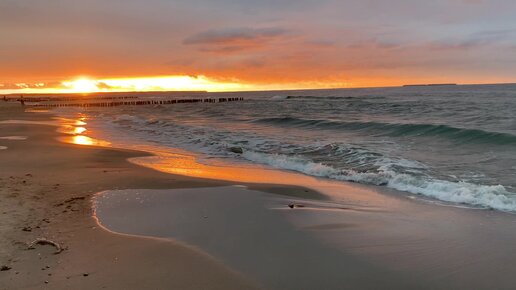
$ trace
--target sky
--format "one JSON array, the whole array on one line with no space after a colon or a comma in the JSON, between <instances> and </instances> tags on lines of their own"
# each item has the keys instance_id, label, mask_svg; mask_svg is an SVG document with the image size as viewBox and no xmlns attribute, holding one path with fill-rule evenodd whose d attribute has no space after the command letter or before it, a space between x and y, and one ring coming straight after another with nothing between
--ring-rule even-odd
<instances>
[{"instance_id":1,"label":"sky","mask_svg":"<svg viewBox=\"0 0 516 290\"><path fill-rule=\"evenodd\" d=\"M207 90L211 91L390 86L419 83L497 83L516 82L516 1L510 0L280 0L0 0L0 93L27 92L60 92L136 90Z\"/></svg>"}]
</instances>

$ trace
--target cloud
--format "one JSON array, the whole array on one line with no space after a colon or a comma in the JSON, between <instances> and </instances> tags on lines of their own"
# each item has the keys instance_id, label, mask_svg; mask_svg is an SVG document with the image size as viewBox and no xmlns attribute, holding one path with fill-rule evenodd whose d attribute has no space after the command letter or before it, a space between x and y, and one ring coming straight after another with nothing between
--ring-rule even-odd
<instances>
[{"instance_id":1,"label":"cloud","mask_svg":"<svg viewBox=\"0 0 516 290\"><path fill-rule=\"evenodd\" d=\"M322 48L335 47L336 43L334 40L324 39L314 39L316 40L311 40L306 42L305 44L308 45L317 47Z\"/></svg>"},{"instance_id":2,"label":"cloud","mask_svg":"<svg viewBox=\"0 0 516 290\"><path fill-rule=\"evenodd\" d=\"M239 42L251 42L276 38L286 34L287 30L280 28L261 28L257 29L251 28L231 28L229 29L213 30L202 32L186 38L183 43L186 44L225 44Z\"/></svg>"},{"instance_id":3,"label":"cloud","mask_svg":"<svg viewBox=\"0 0 516 290\"><path fill-rule=\"evenodd\" d=\"M95 83L95 84L98 89L114 89L112 88L114 87L110 86L104 82L99 82L101 81Z\"/></svg>"},{"instance_id":4,"label":"cloud","mask_svg":"<svg viewBox=\"0 0 516 290\"><path fill-rule=\"evenodd\" d=\"M396 40L392 39L379 39L375 37L375 38L366 39L351 43L347 45L347 48L354 49L391 49L400 48L402 45L402 43Z\"/></svg>"},{"instance_id":5,"label":"cloud","mask_svg":"<svg viewBox=\"0 0 516 290\"><path fill-rule=\"evenodd\" d=\"M0 84L1 89L9 90L28 89L41 89L53 86L60 83L51 82L49 83L40 82L32 83L19 82L21 83L6 83Z\"/></svg>"},{"instance_id":6,"label":"cloud","mask_svg":"<svg viewBox=\"0 0 516 290\"><path fill-rule=\"evenodd\" d=\"M484 2L484 0L462 0L461 2L465 4L470 4L474 5L483 4Z\"/></svg>"},{"instance_id":7,"label":"cloud","mask_svg":"<svg viewBox=\"0 0 516 290\"><path fill-rule=\"evenodd\" d=\"M83 74L98 78L195 74L221 78L234 78L254 82L300 81L344 75L351 77L373 77L403 81L403 77L455 74L458 82L471 81L473 76L488 75L514 79L516 33L502 30L516 29L514 18L516 0L437 0L433 1L385 0L219 0L87 0L45 1L23 0L0 0L0 64L0 81L16 90L15 83L32 83L72 79Z\"/></svg>"},{"instance_id":8,"label":"cloud","mask_svg":"<svg viewBox=\"0 0 516 290\"><path fill-rule=\"evenodd\" d=\"M261 48L266 46L274 41L282 39L290 35L290 31L279 27L271 27L269 28L235 28L212 30L201 32L188 37L183 40L183 45L195 45L199 46L199 50L203 52L207 52L225 54L229 54Z\"/></svg>"},{"instance_id":9,"label":"cloud","mask_svg":"<svg viewBox=\"0 0 516 290\"><path fill-rule=\"evenodd\" d=\"M506 29L504 30L490 30L477 32L465 37L450 38L430 43L429 43L428 47L432 49L440 50L455 49L464 50L483 47L492 45L507 44L508 41L510 45L514 45L514 35L516 35L516 29Z\"/></svg>"}]
</instances>

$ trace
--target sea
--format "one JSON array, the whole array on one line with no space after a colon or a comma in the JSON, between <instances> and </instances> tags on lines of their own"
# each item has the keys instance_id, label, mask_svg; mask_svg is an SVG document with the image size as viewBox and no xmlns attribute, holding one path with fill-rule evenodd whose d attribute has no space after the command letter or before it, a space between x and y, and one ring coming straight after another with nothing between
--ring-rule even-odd
<instances>
[{"instance_id":1,"label":"sea","mask_svg":"<svg viewBox=\"0 0 516 290\"><path fill-rule=\"evenodd\" d=\"M167 105L130 106L70 109L62 109L68 113L76 109L86 118L94 133L103 132L100 137L116 144L151 144L164 148L178 148L197 153L204 162L215 159L237 164L252 164L297 172L316 177L388 188L400 194L411 194L448 203L511 212L516 212L516 84L498 85L460 85L349 89L250 92L216 93L162 93L139 95L133 92L128 95L144 98L196 98L243 97L245 101L218 103L190 103Z\"/></svg>"}]
</instances>

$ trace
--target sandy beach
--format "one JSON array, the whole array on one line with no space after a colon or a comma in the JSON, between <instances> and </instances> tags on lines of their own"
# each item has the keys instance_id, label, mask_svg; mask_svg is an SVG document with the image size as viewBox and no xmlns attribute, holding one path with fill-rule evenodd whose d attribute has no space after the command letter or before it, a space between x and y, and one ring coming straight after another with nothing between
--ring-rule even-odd
<instances>
[{"instance_id":1,"label":"sandy beach","mask_svg":"<svg viewBox=\"0 0 516 290\"><path fill-rule=\"evenodd\" d=\"M0 264L10 269L0 272L0 289L253 289L253 285L211 257L185 245L169 240L134 237L111 233L100 228L93 217L90 199L97 191L119 188L165 188L211 186L218 186L226 183L165 174L133 165L125 160L130 157L138 156L142 153L70 145L57 141L56 128L51 126L25 125L1 125L1 136L28 136L26 141L1 140L8 148L0 154L0 212L2 216L0 231ZM49 120L49 116L25 113L18 107L1 105L0 119ZM59 243L65 250L59 254L54 254L55 250L53 246L38 246L33 250L27 250L28 244L40 236Z\"/></svg>"},{"instance_id":2,"label":"sandy beach","mask_svg":"<svg viewBox=\"0 0 516 290\"><path fill-rule=\"evenodd\" d=\"M261 169L238 169L197 164L192 159L169 156L152 156L145 152L71 144L58 141L67 134L55 132L58 127L34 123L51 121L49 114L24 112L19 106L0 104L0 137L18 136L23 138L3 138L0 142L6 149L0 150L0 266L5 266L0 273L0 289L346 289L415 289L510 289L514 286L516 219L514 215L495 211L438 205L433 201L393 192L379 192L377 188L329 181L283 171L269 171ZM53 245L37 245L30 251L27 246L38 237L57 242L64 250L56 255ZM99 214L94 217L93 197L99 204ZM4 120L29 120L33 123L14 122L1 124ZM111 203L102 200L102 196L112 196ZM187 173L187 168L193 169L190 177L178 173Z\"/></svg>"},{"instance_id":3,"label":"sandy beach","mask_svg":"<svg viewBox=\"0 0 516 290\"><path fill-rule=\"evenodd\" d=\"M125 1L47 0L0 0L0 290L64 289L293 290L393 289L516 290L516 8L516 0L392 1L332 0L231 1L137 0Z\"/></svg>"}]
</instances>

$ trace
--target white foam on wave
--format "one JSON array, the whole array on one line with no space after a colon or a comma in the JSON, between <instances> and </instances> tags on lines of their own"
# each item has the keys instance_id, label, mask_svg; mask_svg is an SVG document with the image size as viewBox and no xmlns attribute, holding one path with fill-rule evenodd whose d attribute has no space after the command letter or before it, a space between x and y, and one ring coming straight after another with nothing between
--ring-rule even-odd
<instances>
[{"instance_id":1,"label":"white foam on wave","mask_svg":"<svg viewBox=\"0 0 516 290\"><path fill-rule=\"evenodd\" d=\"M285 155L273 154L268 154L251 151L246 151L241 155L247 160L263 164L266 164L278 168L296 171L314 176L323 177L330 177L338 173L338 170L331 167L319 163L309 162L297 157L290 157Z\"/></svg>"},{"instance_id":2,"label":"white foam on wave","mask_svg":"<svg viewBox=\"0 0 516 290\"><path fill-rule=\"evenodd\" d=\"M134 122L140 124L144 123L145 120L135 116L127 114L122 114L115 117L114 120L118 122L129 121Z\"/></svg>"},{"instance_id":3,"label":"white foam on wave","mask_svg":"<svg viewBox=\"0 0 516 290\"><path fill-rule=\"evenodd\" d=\"M438 179L421 173L426 169L426 165L415 161L372 156L375 170L358 171L351 169L338 169L334 167L295 156L282 154L263 153L252 150L256 148L268 150L270 146L276 148L282 143L271 143L256 136L233 135L229 132L221 132L210 128L199 126L192 127L168 121L151 118L143 118L127 114L123 114L109 118L114 126L110 131L116 136L119 130L116 126L129 126L133 132L139 133L144 140L152 141L174 147L203 152L209 155L222 156L227 153L227 148L234 146L240 146L244 148L243 158L256 163L268 165L277 168L295 171L314 176L373 185L381 185L394 189L437 199L446 202L491 208L503 211L516 212L516 193L511 192L501 185L483 185L466 182L457 182ZM352 148L355 153L353 159L347 160L362 164L370 161L362 160L368 156L368 152L361 149ZM350 150L346 146L337 150L343 154ZM244 146L237 140L247 140ZM399 168L404 169L403 173L399 172ZM164 125L167 129L163 130Z\"/></svg>"},{"instance_id":4,"label":"white foam on wave","mask_svg":"<svg viewBox=\"0 0 516 290\"><path fill-rule=\"evenodd\" d=\"M309 175L328 178L345 181L351 181L365 184L382 185L398 190L434 198L443 201L491 208L503 211L508 211L512 212L516 211L516 193L509 192L503 185L481 185L464 182L456 182L441 180L430 179L424 176L417 176L398 173L390 169L388 165L381 166L377 173L367 172L357 172L353 170L339 170L323 164L311 162L298 157L292 157L283 155L262 153L250 151L243 152L243 158L251 161L269 165L277 168L291 170L301 172Z\"/></svg>"},{"instance_id":5,"label":"white foam on wave","mask_svg":"<svg viewBox=\"0 0 516 290\"><path fill-rule=\"evenodd\" d=\"M516 204L515 193L509 192L503 185L481 185L464 182L455 182L440 180L427 180L415 178L412 176L404 174L396 174L388 183L388 187L403 191L409 192L426 196L449 202L467 204L492 208L503 211L516 211Z\"/></svg>"},{"instance_id":6,"label":"white foam on wave","mask_svg":"<svg viewBox=\"0 0 516 290\"><path fill-rule=\"evenodd\" d=\"M271 96L271 100L284 100L288 99L288 96L277 95L272 97Z\"/></svg>"}]
</instances>

